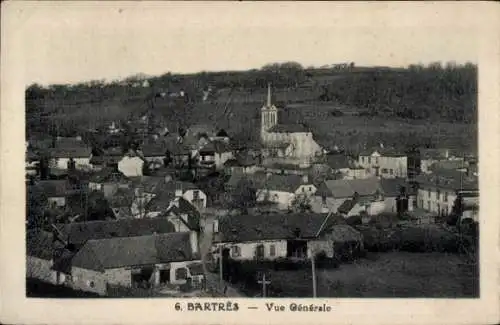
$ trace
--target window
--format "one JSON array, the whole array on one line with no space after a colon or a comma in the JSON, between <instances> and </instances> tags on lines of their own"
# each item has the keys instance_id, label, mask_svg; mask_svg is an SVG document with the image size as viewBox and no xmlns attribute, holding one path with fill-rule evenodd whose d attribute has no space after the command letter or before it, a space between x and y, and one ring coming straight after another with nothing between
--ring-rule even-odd
<instances>
[{"instance_id":1,"label":"window","mask_svg":"<svg viewBox=\"0 0 500 325\"><path fill-rule=\"evenodd\" d=\"M219 231L219 224L218 220L214 220L213 225L213 231L214 233L218 233Z\"/></svg>"},{"instance_id":2,"label":"window","mask_svg":"<svg viewBox=\"0 0 500 325\"><path fill-rule=\"evenodd\" d=\"M448 208L446 205L444 208L444 215L448 215Z\"/></svg>"},{"instance_id":3,"label":"window","mask_svg":"<svg viewBox=\"0 0 500 325\"><path fill-rule=\"evenodd\" d=\"M238 246L235 245L231 247L231 256L233 257L237 257L241 256L241 248Z\"/></svg>"},{"instance_id":4,"label":"window","mask_svg":"<svg viewBox=\"0 0 500 325\"><path fill-rule=\"evenodd\" d=\"M436 191L436 195L438 202L440 199L440 191L438 188Z\"/></svg>"},{"instance_id":5,"label":"window","mask_svg":"<svg viewBox=\"0 0 500 325\"><path fill-rule=\"evenodd\" d=\"M390 175L394 175L394 170L392 169L389 170Z\"/></svg>"},{"instance_id":6,"label":"window","mask_svg":"<svg viewBox=\"0 0 500 325\"><path fill-rule=\"evenodd\" d=\"M94 281L88 281L87 284L90 288L94 288L95 286L95 285Z\"/></svg>"},{"instance_id":7,"label":"window","mask_svg":"<svg viewBox=\"0 0 500 325\"><path fill-rule=\"evenodd\" d=\"M449 193L445 192L443 194L443 201L446 202L448 201L448 194Z\"/></svg>"},{"instance_id":8,"label":"window","mask_svg":"<svg viewBox=\"0 0 500 325\"><path fill-rule=\"evenodd\" d=\"M427 210L429 210L430 212L431 208L431 202L429 201L427 201Z\"/></svg>"},{"instance_id":9,"label":"window","mask_svg":"<svg viewBox=\"0 0 500 325\"><path fill-rule=\"evenodd\" d=\"M382 173L388 173L388 169L384 168L382 168L381 172L382 170Z\"/></svg>"},{"instance_id":10,"label":"window","mask_svg":"<svg viewBox=\"0 0 500 325\"><path fill-rule=\"evenodd\" d=\"M326 205L326 196L322 196L322 204Z\"/></svg>"},{"instance_id":11,"label":"window","mask_svg":"<svg viewBox=\"0 0 500 325\"><path fill-rule=\"evenodd\" d=\"M198 196L200 196L199 194L199 190L194 190L193 193L193 200L197 200L201 197Z\"/></svg>"},{"instance_id":12,"label":"window","mask_svg":"<svg viewBox=\"0 0 500 325\"><path fill-rule=\"evenodd\" d=\"M428 198L432 197L431 196L431 190L428 190Z\"/></svg>"},{"instance_id":13,"label":"window","mask_svg":"<svg viewBox=\"0 0 500 325\"><path fill-rule=\"evenodd\" d=\"M302 192L305 192L305 187L302 187Z\"/></svg>"},{"instance_id":14,"label":"window","mask_svg":"<svg viewBox=\"0 0 500 325\"><path fill-rule=\"evenodd\" d=\"M182 267L175 270L175 278L178 280L182 280L187 279L187 269L184 267Z\"/></svg>"},{"instance_id":15,"label":"window","mask_svg":"<svg viewBox=\"0 0 500 325\"><path fill-rule=\"evenodd\" d=\"M272 244L271 246L270 244L269 251L269 255L271 256L275 256L276 254L276 248L274 244Z\"/></svg>"}]
</instances>

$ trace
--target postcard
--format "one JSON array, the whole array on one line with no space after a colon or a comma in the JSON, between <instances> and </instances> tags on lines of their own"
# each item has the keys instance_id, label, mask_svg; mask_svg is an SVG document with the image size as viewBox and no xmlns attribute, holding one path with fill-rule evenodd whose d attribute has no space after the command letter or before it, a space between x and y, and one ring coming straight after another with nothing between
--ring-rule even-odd
<instances>
[{"instance_id":1,"label":"postcard","mask_svg":"<svg viewBox=\"0 0 500 325\"><path fill-rule=\"evenodd\" d=\"M2 3L1 222L0 321L7 323L32 324L257 324L374 324L486 324L499 322L498 206L500 153L499 82L500 70L499 7L492 3L452 2L167 2L16 1Z\"/></svg>"}]
</instances>

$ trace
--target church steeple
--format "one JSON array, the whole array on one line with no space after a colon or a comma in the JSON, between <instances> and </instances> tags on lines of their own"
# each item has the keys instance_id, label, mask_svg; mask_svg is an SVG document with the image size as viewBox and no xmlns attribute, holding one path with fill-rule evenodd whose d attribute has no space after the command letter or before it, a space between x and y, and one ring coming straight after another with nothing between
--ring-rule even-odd
<instances>
[{"instance_id":1,"label":"church steeple","mask_svg":"<svg viewBox=\"0 0 500 325\"><path fill-rule=\"evenodd\" d=\"M265 104L261 110L261 134L263 135L270 129L278 123L278 118L277 109L272 103L271 85L269 82L268 84L267 99Z\"/></svg>"},{"instance_id":2,"label":"church steeple","mask_svg":"<svg viewBox=\"0 0 500 325\"><path fill-rule=\"evenodd\" d=\"M271 83L268 83L268 87L267 102L267 107L270 108L272 104L271 103Z\"/></svg>"}]
</instances>

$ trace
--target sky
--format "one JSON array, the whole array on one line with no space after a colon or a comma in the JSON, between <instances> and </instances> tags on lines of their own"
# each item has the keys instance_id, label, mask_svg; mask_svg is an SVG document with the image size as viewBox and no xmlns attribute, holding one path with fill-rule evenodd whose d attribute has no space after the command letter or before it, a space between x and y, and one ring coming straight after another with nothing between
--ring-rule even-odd
<instances>
[{"instance_id":1,"label":"sky","mask_svg":"<svg viewBox=\"0 0 500 325\"><path fill-rule=\"evenodd\" d=\"M411 3L398 2L390 3L280 2L170 2L59 2L10 2L9 40L19 51L18 60L23 63L23 77L26 85L36 82L43 85L55 83L71 83L100 79L113 80L136 74L159 75L168 72L188 73L202 71L241 70L257 68L272 62L295 61L305 66L318 66L337 63L352 62L359 66L405 66L416 63L428 63L436 61L477 62L478 34L477 26L481 18L468 5Z\"/></svg>"}]
</instances>

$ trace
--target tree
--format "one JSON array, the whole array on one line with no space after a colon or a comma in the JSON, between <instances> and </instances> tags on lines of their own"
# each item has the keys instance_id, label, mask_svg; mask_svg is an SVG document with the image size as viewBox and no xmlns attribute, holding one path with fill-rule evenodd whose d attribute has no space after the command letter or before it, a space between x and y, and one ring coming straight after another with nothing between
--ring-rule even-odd
<instances>
[{"instance_id":1,"label":"tree","mask_svg":"<svg viewBox=\"0 0 500 325\"><path fill-rule=\"evenodd\" d=\"M304 212L311 211L312 207L310 198L304 195L296 195L290 204L290 208L292 211L299 212Z\"/></svg>"},{"instance_id":2,"label":"tree","mask_svg":"<svg viewBox=\"0 0 500 325\"><path fill-rule=\"evenodd\" d=\"M46 196L44 192L37 188L33 186L28 186L26 194L26 220L28 228L40 228L44 226L46 221L45 218L45 210L47 207L48 201Z\"/></svg>"},{"instance_id":3,"label":"tree","mask_svg":"<svg viewBox=\"0 0 500 325\"><path fill-rule=\"evenodd\" d=\"M463 200L461 195L459 193L456 198L453 205L452 210L449 216L448 215L447 223L450 225L458 225L459 222L463 212Z\"/></svg>"},{"instance_id":4,"label":"tree","mask_svg":"<svg viewBox=\"0 0 500 325\"><path fill-rule=\"evenodd\" d=\"M256 203L257 198L256 194L256 190L253 185L250 181L246 179L242 179L237 183L236 188L232 191L231 195L230 208L240 209L246 212L250 207L254 207Z\"/></svg>"}]
</instances>

